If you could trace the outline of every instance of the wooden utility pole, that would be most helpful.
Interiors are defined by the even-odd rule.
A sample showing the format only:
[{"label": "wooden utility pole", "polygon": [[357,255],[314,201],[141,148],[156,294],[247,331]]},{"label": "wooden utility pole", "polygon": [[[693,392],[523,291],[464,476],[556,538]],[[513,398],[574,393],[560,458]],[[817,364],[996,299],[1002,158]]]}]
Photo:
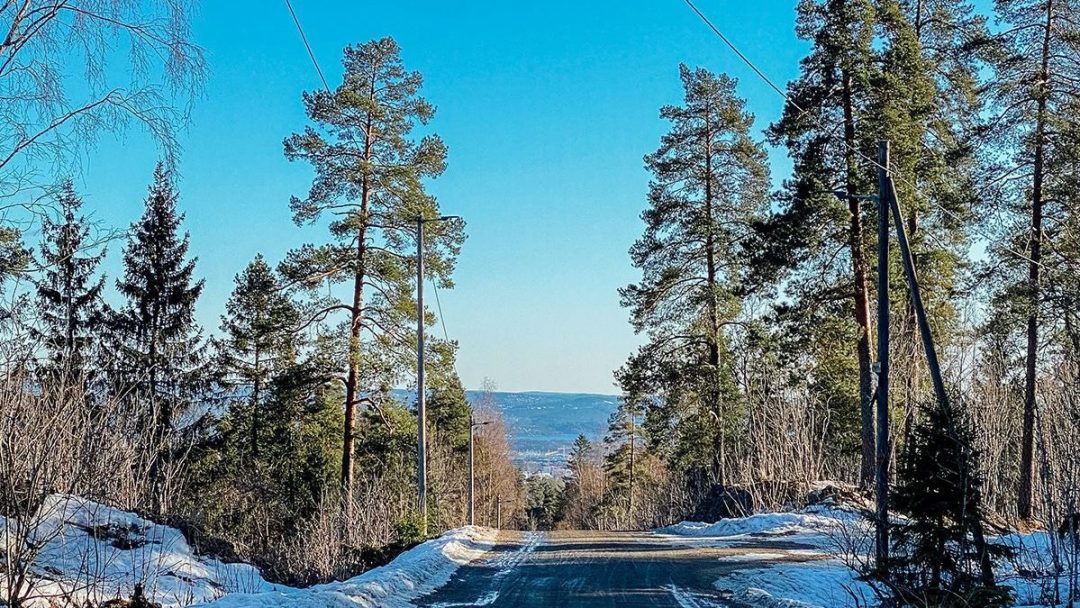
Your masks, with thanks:
[{"label": "wooden utility pole", "polygon": [[474,458],[474,451],[475,431],[476,425],[472,415],[470,412],[470,423],[468,443],[468,525],[475,525],[475,481]]},{"label": "wooden utility pole", "polygon": [[423,299],[424,275],[424,258],[423,253],[424,231],[424,219],[418,215],[416,220],[417,224],[417,404],[418,426],[418,464],[417,473],[418,495],[418,508],[421,518],[422,532],[426,537],[428,520],[427,513],[426,488],[426,401],[424,357],[425,348],[424,343],[425,334],[424,323],[425,314]]},{"label": "wooden utility pole", "polygon": [[881,142],[879,146],[878,163],[878,270],[878,321],[877,334],[878,346],[876,410],[877,437],[876,442],[876,564],[879,569],[886,569],[889,556],[889,462],[890,458],[889,367],[890,291],[889,278],[889,224],[891,189],[889,173],[890,153],[890,142]]},{"label": "wooden utility pole", "polygon": [[417,271],[416,283],[417,289],[417,398],[418,432],[417,443],[418,451],[417,474],[418,496],[418,509],[421,519],[423,535],[427,536],[428,520],[426,490],[426,394],[424,359],[425,353],[425,313],[423,296],[425,272],[424,257],[424,223],[429,222],[437,222],[453,220],[461,220],[460,216],[444,216],[426,219],[418,215],[416,219]]}]

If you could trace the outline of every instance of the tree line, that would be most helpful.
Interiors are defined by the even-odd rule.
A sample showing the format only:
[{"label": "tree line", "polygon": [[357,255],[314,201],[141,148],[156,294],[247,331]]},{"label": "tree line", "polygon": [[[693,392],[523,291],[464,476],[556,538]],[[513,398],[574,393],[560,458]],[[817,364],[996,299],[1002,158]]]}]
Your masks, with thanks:
[{"label": "tree line", "polygon": [[[1050,526],[1075,519],[1080,415],[1075,379],[1078,375],[1075,226],[1080,217],[1080,25],[1073,0],[1002,0],[987,14],[966,3],[925,0],[802,0],[797,6],[797,35],[809,45],[797,77],[786,85],[783,114],[761,132],[730,76],[681,65],[682,102],[659,111],[670,126],[644,164],[651,177],[642,219],[645,229],[628,253],[642,278],[619,292],[634,329],[647,340],[614,375],[624,397],[602,445],[580,438],[571,458],[563,515],[571,527],[640,528],[691,518],[703,520],[800,503],[815,480],[833,479],[870,489],[876,467],[873,288],[879,273],[889,273],[893,388],[890,404],[894,485],[911,510],[925,507],[918,482],[933,479],[965,496],[961,511]],[[878,147],[883,140],[891,143],[890,166],[927,311],[953,399],[947,409],[934,396],[898,251],[885,269],[875,265]],[[967,522],[935,538],[940,546],[903,536],[901,544],[922,556],[947,553],[944,538],[971,539]],[[787,154],[794,168],[773,185],[767,145]],[[966,598],[981,606],[1001,600],[991,595]],[[945,457],[934,441],[955,445]],[[935,511],[939,525],[952,516]]]},{"label": "tree line", "polygon": [[[16,603],[32,600],[29,579],[41,544],[33,524],[52,515],[39,511],[50,493],[72,494],[137,511],[179,527],[201,550],[258,564],[269,578],[301,584],[347,577],[378,564],[431,534],[466,524],[468,438],[474,415],[488,423],[476,432],[477,523],[514,525],[522,516],[521,487],[499,412],[488,392],[473,409],[455,370],[456,342],[427,339],[428,522],[417,518],[417,417],[413,404],[394,391],[416,375],[416,221],[439,216],[439,205],[425,188],[445,167],[446,147],[436,135],[415,136],[413,130],[434,118],[434,108],[420,94],[422,76],[405,68],[394,39],[385,38],[345,48],[343,83],[335,90],[303,94],[309,124],[283,140],[286,159],[310,164],[315,174],[309,191],[289,201],[296,225],[314,225],[325,237],[295,249],[275,265],[259,254],[237,276],[216,332],[200,327],[194,314],[205,285],[191,253],[172,162],[160,161],[151,177],[143,213],[126,231],[115,233],[91,220],[71,179],[41,197],[40,244],[27,248],[21,229],[7,233],[8,261],[3,277],[10,299],[3,316],[3,438],[0,442],[0,513],[13,523],[4,529],[6,597]],[[456,257],[465,238],[462,222],[430,223],[425,230],[425,280],[450,289]],[[107,244],[122,240],[122,273],[111,282],[100,271]],[[426,309],[422,323],[429,330],[438,319]]]}]

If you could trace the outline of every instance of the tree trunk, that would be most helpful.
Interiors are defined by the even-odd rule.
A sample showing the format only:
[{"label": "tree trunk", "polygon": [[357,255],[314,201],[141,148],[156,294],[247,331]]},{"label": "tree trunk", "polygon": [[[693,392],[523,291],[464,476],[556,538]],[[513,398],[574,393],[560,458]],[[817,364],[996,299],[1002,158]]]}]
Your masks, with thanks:
[{"label": "tree trunk", "polygon": [[855,311],[855,319],[859,328],[857,351],[859,371],[859,390],[861,429],[861,454],[860,483],[863,488],[873,487],[875,475],[876,444],[872,400],[873,391],[872,384],[870,329],[869,319],[868,272],[863,245],[862,215],[855,185],[857,171],[855,153],[856,145],[851,75],[845,70],[842,75],[843,87],[844,136],[847,147],[846,154],[847,170],[846,193],[851,217],[848,244],[852,262]]},{"label": "tree trunk", "polygon": [[256,345],[254,352],[254,366],[253,389],[252,393],[251,434],[250,440],[251,458],[253,462],[258,459],[258,445],[260,426],[260,403],[261,381],[261,349]]},{"label": "tree trunk", "polygon": [[[357,245],[351,314],[349,350],[349,360],[344,409],[344,427],[342,453],[341,479],[342,499],[347,508],[351,505],[354,474],[353,456],[355,440],[355,431],[356,405],[358,400],[361,350],[361,335],[363,322],[366,240],[366,235],[371,187],[368,172],[365,168],[361,185],[361,225],[357,232]],[[372,142],[371,137],[371,120],[369,116],[365,130],[364,153],[364,163],[370,158]]]},{"label": "tree trunk", "polygon": [[631,523],[633,519],[635,472],[635,446],[636,424],[636,412],[631,408],[630,433],[629,474],[629,485],[628,508],[627,518],[628,522],[628,528],[632,528]]},{"label": "tree trunk", "polygon": [[704,119],[704,154],[705,158],[704,181],[704,218],[706,233],[705,255],[707,276],[709,329],[708,344],[708,365],[713,379],[709,388],[709,399],[712,413],[715,418],[716,430],[714,440],[713,479],[721,485],[726,485],[726,449],[723,424],[724,418],[720,387],[719,324],[716,296],[717,283],[716,254],[716,245],[713,230],[713,175],[711,143],[711,114],[707,107]]},{"label": "tree trunk", "polygon": [[1036,380],[1038,345],[1038,309],[1041,297],[1040,286],[1044,166],[1047,96],[1046,89],[1050,75],[1049,70],[1050,45],[1053,25],[1053,0],[1046,3],[1046,15],[1041,60],[1040,79],[1043,89],[1038,92],[1034,145],[1034,152],[1030,239],[1029,244],[1028,284],[1029,312],[1027,322],[1027,333],[1024,402],[1022,428],[1020,472],[1017,502],[1018,517],[1025,520],[1030,519],[1032,514],[1032,493],[1034,429],[1036,402]]}]

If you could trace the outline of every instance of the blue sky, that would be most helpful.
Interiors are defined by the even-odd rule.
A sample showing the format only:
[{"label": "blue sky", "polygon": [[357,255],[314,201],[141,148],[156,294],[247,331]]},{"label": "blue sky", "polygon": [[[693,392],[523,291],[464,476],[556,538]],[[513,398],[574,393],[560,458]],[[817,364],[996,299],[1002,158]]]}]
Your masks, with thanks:
[{"label": "blue sky", "polygon": [[[294,0],[294,5],[332,87],[339,82],[342,46],[391,34],[400,44],[406,66],[424,73],[424,95],[439,108],[433,126],[449,146],[448,171],[430,186],[445,211],[466,217],[469,237],[460,259],[456,290],[441,293],[447,331],[460,342],[459,370],[466,385],[475,388],[488,376],[502,389],[613,393],[612,372],[639,343],[618,303],[617,288],[637,279],[626,252],[640,232],[648,178],[641,157],[655,149],[666,126],[658,117],[659,107],[682,99],[677,66],[681,62],[736,76],[761,129],[778,116],[783,101],[744,66],[681,1],[418,2]],[[325,237],[319,228],[293,226],[288,210],[288,196],[305,192],[311,176],[308,166],[284,160],[281,139],[306,125],[299,94],[320,84],[282,1],[207,0],[195,17],[194,36],[207,52],[211,75],[182,138],[179,187],[199,273],[208,283],[198,311],[202,325],[216,330],[235,274],[259,251],[275,264],[290,248]],[[106,224],[123,228],[138,216],[157,154],[145,136],[131,130],[123,140],[103,140],[76,181],[90,211]],[[805,47],[794,35],[795,0],[699,0],[699,6],[778,83],[794,77]],[[774,179],[782,179],[790,166],[774,151]],[[105,271],[116,277],[120,245],[114,244]]]}]

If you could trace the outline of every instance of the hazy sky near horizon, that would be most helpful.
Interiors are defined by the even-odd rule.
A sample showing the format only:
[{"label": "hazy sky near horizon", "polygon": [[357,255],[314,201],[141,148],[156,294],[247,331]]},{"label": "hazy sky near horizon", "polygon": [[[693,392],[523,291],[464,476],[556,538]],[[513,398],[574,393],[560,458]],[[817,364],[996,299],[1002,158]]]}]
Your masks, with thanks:
[{"label": "hazy sky near horizon", "polygon": [[[488,376],[502,389],[613,393],[612,373],[639,344],[618,301],[617,288],[637,279],[626,251],[639,235],[648,179],[641,158],[655,149],[667,125],[657,117],[660,106],[681,102],[679,62],[735,75],[761,130],[779,115],[783,100],[756,77],[680,0],[639,2],[554,0],[547,2],[328,1],[294,0],[294,5],[331,87],[340,83],[342,47],[388,35],[398,40],[406,66],[425,75],[424,96],[439,108],[431,127],[448,143],[447,173],[429,185],[445,212],[465,216],[469,238],[460,257],[455,290],[440,292],[447,332],[460,342],[459,370],[467,387],[476,388]],[[194,19],[194,39],[206,50],[211,75],[181,138],[178,187],[199,275],[207,280],[197,315],[204,326],[215,332],[235,275],[259,252],[276,264],[290,248],[326,238],[321,228],[294,226],[288,208],[289,195],[305,193],[311,179],[310,166],[285,161],[281,140],[306,124],[300,93],[321,86],[282,0],[205,0]],[[89,212],[108,226],[123,228],[139,216],[157,154],[148,138],[132,129],[124,140],[104,139],[75,180]],[[726,1],[698,0],[699,7],[779,84],[795,76],[805,45],[794,37],[795,0]],[[105,269],[112,281],[118,273],[120,245],[113,244]],[[790,165],[774,150],[774,179],[783,179]]]}]

